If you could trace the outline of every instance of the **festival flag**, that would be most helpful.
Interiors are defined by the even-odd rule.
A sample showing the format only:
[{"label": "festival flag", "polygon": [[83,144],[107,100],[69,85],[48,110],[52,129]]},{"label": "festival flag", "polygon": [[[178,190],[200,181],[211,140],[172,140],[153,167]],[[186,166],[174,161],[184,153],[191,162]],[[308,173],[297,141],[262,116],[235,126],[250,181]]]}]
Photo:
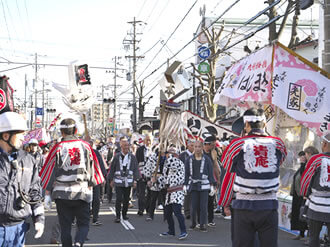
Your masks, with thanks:
[{"label": "festival flag", "polygon": [[28,142],[32,139],[37,139],[39,141],[43,141],[47,143],[51,141],[50,137],[45,128],[37,128],[39,129],[35,129],[28,132],[27,133],[24,137],[24,139],[23,144],[29,143]]},{"label": "festival flag", "polygon": [[232,135],[236,136],[237,134],[228,129],[210,122],[207,120],[189,111],[186,111],[181,114],[183,114],[182,118],[187,124],[187,126],[193,135],[192,138],[200,138],[203,140],[208,136],[211,134],[217,137],[222,138],[227,138]]},{"label": "festival flag", "polygon": [[297,121],[310,129],[318,135],[321,136],[325,131],[330,130],[330,80],[308,64],[304,63],[297,54],[283,46],[284,45],[275,45],[273,79],[273,92],[272,103],[282,109],[284,112]]},{"label": "festival flag", "polygon": [[8,81],[9,78],[5,76],[1,76],[3,77],[0,77],[0,114],[4,112],[10,111],[14,111],[13,91],[13,90]]},{"label": "festival flag", "polygon": [[254,102],[271,103],[271,72],[272,50],[272,46],[267,46],[242,59],[230,67],[220,86],[217,90],[216,94],[214,98],[214,103],[217,104],[227,106],[236,105],[243,101],[246,105]]},{"label": "festival flag", "polygon": [[75,66],[75,71],[77,87],[79,85],[82,85],[91,84],[90,79],[90,77],[88,71],[88,65],[86,64],[81,65]]},{"label": "festival flag", "polygon": [[228,71],[214,99],[214,103],[227,106],[234,105],[238,105],[242,107],[249,107],[256,103],[268,104],[272,106],[267,109],[268,121],[274,116],[274,107],[278,107],[282,110],[290,117],[307,127],[320,136],[330,128],[330,85],[329,74],[278,42],[271,46],[267,46],[252,54],[244,58],[232,66]]}]

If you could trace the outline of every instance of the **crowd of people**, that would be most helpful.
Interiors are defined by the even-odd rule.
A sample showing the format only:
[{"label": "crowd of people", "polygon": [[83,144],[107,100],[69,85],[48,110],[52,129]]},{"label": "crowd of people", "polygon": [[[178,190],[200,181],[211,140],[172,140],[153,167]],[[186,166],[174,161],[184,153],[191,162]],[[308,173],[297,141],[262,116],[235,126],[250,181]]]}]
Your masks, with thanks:
[{"label": "crowd of people", "polygon": [[[107,199],[110,204],[115,194],[115,224],[129,219],[128,210],[133,206],[132,199],[137,197],[137,215],[152,223],[157,208],[163,210],[163,216],[167,224],[167,230],[158,234],[163,237],[177,235],[180,240],[187,238],[189,229],[207,232],[209,227],[215,227],[214,212],[220,212],[231,220],[232,247],[268,246],[278,246],[278,206],[277,193],[280,185],[279,170],[287,155],[285,144],[280,138],[268,135],[265,131],[265,116],[261,109],[248,109],[242,116],[243,126],[240,137],[220,138],[212,134],[206,135],[204,139],[197,137],[186,140],[184,148],[170,145],[163,149],[151,134],[145,135],[143,140],[134,142],[125,136],[117,137],[109,136],[106,142],[80,139],[76,136],[77,128],[75,120],[68,118],[62,120],[59,127],[62,136],[60,140],[47,143],[32,139],[21,149],[24,133],[27,129],[26,122],[17,112],[0,113],[0,246],[24,246],[26,232],[29,227],[25,220],[31,216],[36,231],[35,238],[40,238],[44,232],[45,216],[44,209],[49,209],[55,201],[58,220],[54,227],[51,243],[61,243],[64,247],[83,246],[88,236],[90,217],[94,226],[103,225],[99,218],[100,205]],[[291,217],[291,229],[300,231],[296,239],[304,238],[308,229],[308,246],[320,246],[319,234],[323,225],[330,226],[330,133],[323,135],[321,153],[314,147],[308,147],[298,154],[300,166],[294,176],[291,191],[293,202]],[[176,232],[173,213],[178,222],[180,232]],[[72,239],[71,230],[73,225],[77,226],[76,234]]]}]

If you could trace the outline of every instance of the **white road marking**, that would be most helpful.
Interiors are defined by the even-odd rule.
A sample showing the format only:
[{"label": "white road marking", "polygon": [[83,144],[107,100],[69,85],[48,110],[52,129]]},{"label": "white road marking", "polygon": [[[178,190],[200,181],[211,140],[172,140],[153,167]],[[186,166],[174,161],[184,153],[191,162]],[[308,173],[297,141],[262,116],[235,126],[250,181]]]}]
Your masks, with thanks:
[{"label": "white road marking", "polygon": [[[120,222],[126,230],[135,230],[134,226],[127,220],[123,220],[123,219],[121,215],[121,220]],[[115,213],[116,215],[115,209],[114,207],[109,207],[109,208],[115,216]]]}]

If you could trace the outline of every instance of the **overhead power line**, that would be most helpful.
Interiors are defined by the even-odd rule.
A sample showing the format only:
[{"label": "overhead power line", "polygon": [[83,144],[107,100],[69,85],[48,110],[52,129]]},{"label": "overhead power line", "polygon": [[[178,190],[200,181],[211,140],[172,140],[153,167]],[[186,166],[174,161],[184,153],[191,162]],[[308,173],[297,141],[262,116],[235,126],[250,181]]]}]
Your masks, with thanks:
[{"label": "overhead power line", "polygon": [[185,19],[196,4],[199,1],[197,0],[193,3],[193,4],[189,9],[188,11],[183,18],[179,23],[174,30],[170,35],[166,41],[162,46],[158,52],[159,53],[156,53],[152,60],[150,62],[143,71],[138,78],[138,80],[149,67],[155,59],[160,53],[162,50],[166,45],[171,38],[182,23]]},{"label": "overhead power line", "polygon": [[[214,25],[217,21],[223,17],[229,10],[239,2],[241,1],[239,0],[237,0],[227,8],[222,14],[207,27],[207,29]],[[177,52],[170,58],[168,59],[170,60],[174,58],[176,56],[183,50],[199,36],[203,31],[202,31],[198,33],[187,43]],[[151,76],[153,74],[165,65],[167,64],[167,61],[166,61],[163,63],[150,73],[145,77],[141,80],[144,80]]]},{"label": "overhead power line", "polygon": [[[66,64],[58,64],[42,63],[38,63],[39,66],[49,66],[62,67],[66,67],[70,65]],[[20,64],[29,66],[30,65],[35,65],[35,63],[19,62],[6,62],[0,61],[0,64]],[[88,66],[88,68],[97,69],[101,69],[114,70],[115,68],[107,67],[93,66]],[[125,71],[127,70],[122,68],[117,68],[115,69]]]},{"label": "overhead power line", "polygon": [[26,64],[28,65],[24,65],[12,68],[0,71],[0,73],[5,72],[12,70],[18,69],[30,66],[31,65],[33,64]]}]

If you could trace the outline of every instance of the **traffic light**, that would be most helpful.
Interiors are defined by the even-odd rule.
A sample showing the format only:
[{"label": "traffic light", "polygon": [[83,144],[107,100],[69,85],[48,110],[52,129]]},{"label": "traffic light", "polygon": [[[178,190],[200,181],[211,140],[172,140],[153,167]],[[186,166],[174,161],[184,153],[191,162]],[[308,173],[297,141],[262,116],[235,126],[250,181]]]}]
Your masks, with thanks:
[{"label": "traffic light", "polygon": [[103,101],[103,103],[115,103],[116,100],[113,98],[104,98]]},{"label": "traffic light", "polygon": [[56,111],[56,109],[46,109],[46,112],[51,113],[55,113]]}]

